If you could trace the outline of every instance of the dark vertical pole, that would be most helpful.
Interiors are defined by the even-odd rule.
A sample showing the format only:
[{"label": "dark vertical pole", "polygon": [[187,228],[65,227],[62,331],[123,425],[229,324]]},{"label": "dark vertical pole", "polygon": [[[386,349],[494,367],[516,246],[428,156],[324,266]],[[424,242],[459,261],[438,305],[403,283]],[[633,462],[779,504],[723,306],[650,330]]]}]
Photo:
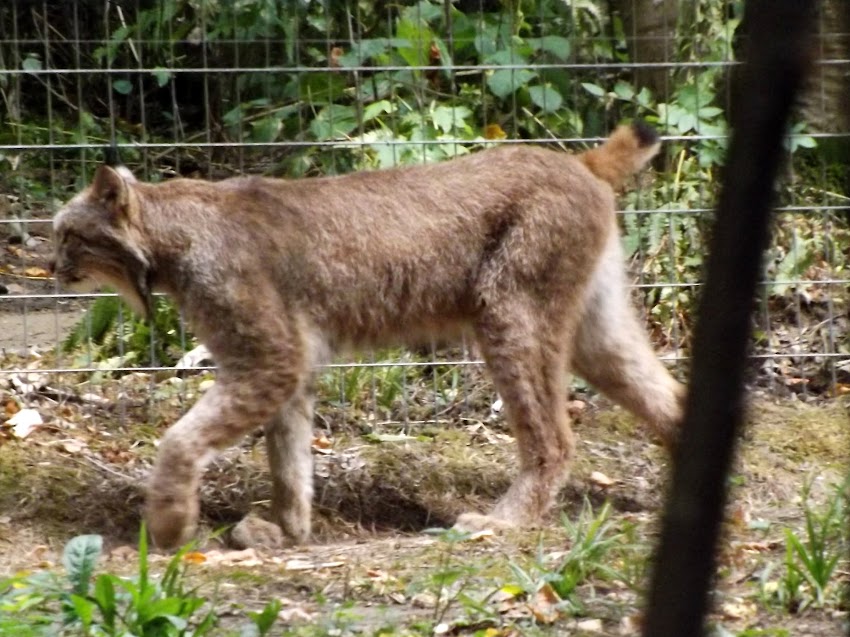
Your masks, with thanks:
[{"label": "dark vertical pole", "polygon": [[665,510],[650,595],[645,635],[649,637],[697,637],[703,634],[703,623],[715,567],[715,553],[725,502],[726,480],[743,414],[742,390],[751,328],[751,316],[764,247],[768,244],[770,211],[788,118],[811,56],[817,4],[814,0],[748,0],[744,14],[749,26],[744,65],[736,71],[736,99],[731,118],[733,132],[719,203],[693,347],[693,364],[684,426],[674,462],[672,482]]},{"label": "dark vertical pole", "polygon": [[[843,110],[843,121],[846,125],[850,120],[850,81],[845,74],[844,85],[844,92],[841,102],[841,107]],[[841,20],[840,31],[842,34],[846,34],[850,28],[850,2],[845,1],[842,8],[843,12],[840,16]],[[850,509],[845,509],[845,537],[850,537]],[[843,592],[843,601],[846,605],[850,600],[850,582],[845,582]],[[845,35],[845,57],[850,59],[850,39]],[[850,637],[850,622],[846,622],[847,634]],[[850,474],[849,472],[844,480],[850,480]],[[849,484],[845,481],[845,485]],[[850,545],[846,548],[850,549]]]}]

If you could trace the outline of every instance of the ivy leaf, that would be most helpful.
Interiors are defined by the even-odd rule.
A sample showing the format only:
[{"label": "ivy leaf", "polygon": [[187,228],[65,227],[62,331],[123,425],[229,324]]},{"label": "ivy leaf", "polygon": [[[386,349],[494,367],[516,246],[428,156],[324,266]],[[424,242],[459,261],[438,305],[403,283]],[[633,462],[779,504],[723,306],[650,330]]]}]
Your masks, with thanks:
[{"label": "ivy leaf", "polygon": [[127,95],[131,92],[133,87],[131,82],[128,80],[122,79],[120,80],[115,80],[112,85],[114,90],[118,93],[123,95]]},{"label": "ivy leaf", "polygon": [[561,61],[568,61],[571,50],[571,45],[569,39],[561,36],[548,35],[540,38],[527,38],[525,42],[535,50],[545,51]]},{"label": "ivy leaf", "polygon": [[430,46],[435,37],[430,28],[425,25],[406,19],[402,19],[397,24],[396,31],[397,37],[409,42],[410,46],[400,46],[396,49],[408,66],[417,67],[430,64],[429,56]]},{"label": "ivy leaf", "polygon": [[363,115],[363,122],[368,122],[383,114],[387,114],[395,112],[396,108],[396,105],[388,100],[381,100],[369,104],[364,108]]},{"label": "ivy leaf", "polygon": [[162,88],[164,86],[168,83],[172,76],[172,72],[168,69],[157,67],[152,70],[151,73],[156,80],[158,87]]},{"label": "ivy leaf", "polygon": [[563,103],[563,99],[560,93],[550,85],[539,85],[528,87],[529,95],[533,103],[539,107],[543,112],[548,113],[554,112],[560,109]]},{"label": "ivy leaf", "polygon": [[596,84],[586,82],[582,83],[582,87],[591,94],[597,97],[605,97],[606,93],[605,89]]},{"label": "ivy leaf", "polygon": [[[339,63],[342,68],[350,68],[359,66],[366,60],[386,54],[391,44],[390,38],[375,38],[373,39],[364,39],[353,44],[350,50],[342,55],[338,59]],[[400,44],[395,45],[400,47]]]},{"label": "ivy leaf", "polygon": [[626,82],[622,81],[617,81],[613,89],[614,94],[621,100],[628,101],[632,99],[635,95],[634,87],[630,84]]},{"label": "ivy leaf", "polygon": [[353,107],[344,105],[332,104],[322,109],[310,124],[310,130],[318,141],[323,141],[345,137],[352,132],[357,125],[356,113]]},{"label": "ivy leaf", "polygon": [[251,124],[251,141],[268,143],[276,140],[282,127],[282,123],[279,117],[269,116],[256,121]]},{"label": "ivy leaf", "polygon": [[37,57],[32,54],[25,58],[22,62],[22,69],[29,72],[41,70],[43,67],[41,60]]},{"label": "ivy leaf", "polygon": [[487,81],[488,87],[492,93],[498,97],[503,99],[514,92],[519,88],[528,84],[528,82],[537,77],[537,73],[524,69],[499,69],[492,72]]},{"label": "ivy leaf", "polygon": [[463,129],[466,125],[465,120],[472,114],[471,110],[465,106],[451,107],[439,105],[432,110],[431,117],[434,125],[445,133],[449,133],[456,129]]}]

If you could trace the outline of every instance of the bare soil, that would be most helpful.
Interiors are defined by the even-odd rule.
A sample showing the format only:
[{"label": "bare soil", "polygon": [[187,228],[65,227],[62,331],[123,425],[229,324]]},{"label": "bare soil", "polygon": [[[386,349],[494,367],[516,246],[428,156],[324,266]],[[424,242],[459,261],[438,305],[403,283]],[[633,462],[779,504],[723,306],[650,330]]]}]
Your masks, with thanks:
[{"label": "bare soil", "polygon": [[[351,426],[326,435],[322,415],[336,409],[324,404],[317,422],[316,465],[316,531],[311,545],[271,551],[230,551],[225,536],[202,541],[203,563],[191,566],[190,575],[238,617],[275,597],[285,600],[281,624],[316,634],[316,625],[347,633],[375,633],[388,625],[400,632],[429,632],[440,622],[459,634],[491,627],[509,635],[537,631],[549,634],[632,634],[639,628],[640,591],[601,580],[586,582],[577,591],[583,611],[545,613],[528,596],[505,599],[497,592],[517,579],[510,563],[532,573],[541,556],[557,556],[570,548],[570,534],[555,515],[544,528],[454,542],[422,532],[431,527],[446,527],[462,509],[487,507],[507,487],[514,468],[514,446],[499,418],[476,417],[419,427],[408,436],[363,438]],[[135,567],[141,487],[155,449],[155,438],[192,399],[202,375],[180,381],[180,395],[171,392],[174,382],[126,377],[101,384],[98,399],[83,392],[59,397],[48,388],[30,396],[46,423],[21,441],[5,430],[0,438],[0,575],[25,569],[58,568],[62,545],[75,534],[102,533],[108,550],[103,568],[131,573]],[[836,602],[794,613],[764,598],[763,584],[780,578],[785,552],[785,528],[800,532],[803,522],[802,485],[811,485],[810,506],[817,507],[831,495],[850,453],[845,407],[837,401],[816,406],[756,398],[732,482],[734,488],[723,547],[713,620],[735,635],[747,629],[783,629],[794,635],[838,634],[846,618]],[[662,500],[667,463],[663,453],[627,414],[590,399],[577,427],[581,439],[572,479],[559,500],[562,513],[576,521],[586,501],[598,509],[609,501],[615,527],[630,528],[643,553],[629,568],[646,572]],[[204,530],[200,536],[235,522],[248,512],[264,515],[270,494],[262,446],[256,437],[222,455],[207,472],[202,493]],[[462,594],[486,600],[487,613],[474,611],[462,601],[457,582],[440,592],[437,575],[447,570],[461,573]],[[834,587],[847,580],[847,563],[843,560]],[[157,409],[141,399],[142,393],[157,394]]]}]

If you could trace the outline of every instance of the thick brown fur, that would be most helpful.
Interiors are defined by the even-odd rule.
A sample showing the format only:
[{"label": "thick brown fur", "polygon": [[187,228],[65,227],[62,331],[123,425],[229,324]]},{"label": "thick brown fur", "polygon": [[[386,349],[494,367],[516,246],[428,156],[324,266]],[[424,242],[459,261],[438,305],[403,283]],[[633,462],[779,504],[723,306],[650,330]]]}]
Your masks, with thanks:
[{"label": "thick brown fur", "polygon": [[313,368],[337,348],[445,341],[467,331],[474,336],[504,402],[519,448],[519,476],[489,515],[465,514],[457,521],[460,528],[536,524],[547,511],[566,476],[574,444],[565,404],[568,372],[573,369],[644,420],[664,442],[672,443],[682,412],[682,389],[656,358],[629,302],[614,211],[614,189],[656,154],[659,144],[652,130],[624,125],[604,145],[576,156],[519,144],[486,150],[443,163],[315,179],[287,180],[247,177],[216,182],[178,179],[157,184],[138,183],[124,172],[101,166],[91,186],[72,200],[55,216],[55,272],[61,283],[78,288],[101,284],[114,285],[139,312],[149,312],[152,291],[169,293],[220,366],[216,384],[164,435],[148,486],[146,519],[155,542],[168,548],[190,536],[198,518],[197,492],[202,470],[214,454],[264,424],[273,484],[272,520],[295,542],[304,542],[310,534],[312,403],[309,387]]}]

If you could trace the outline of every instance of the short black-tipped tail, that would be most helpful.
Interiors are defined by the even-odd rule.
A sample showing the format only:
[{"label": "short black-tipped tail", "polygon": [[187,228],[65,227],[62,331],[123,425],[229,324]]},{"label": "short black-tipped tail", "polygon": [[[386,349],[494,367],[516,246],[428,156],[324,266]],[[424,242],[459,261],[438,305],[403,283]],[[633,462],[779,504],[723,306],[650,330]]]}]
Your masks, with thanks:
[{"label": "short black-tipped tail", "polygon": [[577,157],[598,177],[607,182],[614,188],[618,188],[631,176],[643,168],[660,150],[660,139],[656,130],[644,122],[637,121],[629,125],[620,125],[602,145],[579,154]]}]

